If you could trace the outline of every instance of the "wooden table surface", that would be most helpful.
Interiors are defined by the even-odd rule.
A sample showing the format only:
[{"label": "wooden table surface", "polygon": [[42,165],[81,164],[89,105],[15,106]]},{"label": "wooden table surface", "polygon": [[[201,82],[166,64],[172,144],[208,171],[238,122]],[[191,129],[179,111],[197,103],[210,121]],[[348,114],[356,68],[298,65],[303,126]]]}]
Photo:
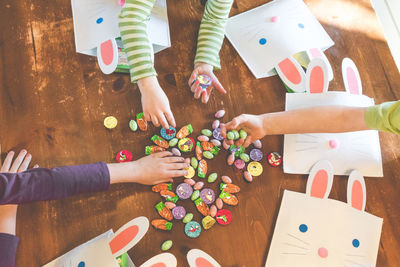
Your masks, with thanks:
[{"label": "wooden table surface", "polygon": [[[135,158],[143,156],[144,146],[151,143],[149,138],[159,130],[151,126],[147,132],[130,132],[127,122],[141,110],[140,93],[136,85],[131,84],[127,75],[119,74],[105,75],[101,73],[94,58],[76,53],[70,0],[26,0],[22,1],[2,0],[0,4],[0,123],[0,135],[3,151],[27,148],[34,156],[34,162],[44,167],[89,163],[99,161],[113,162],[115,154],[122,149],[132,150]],[[202,128],[210,127],[215,111],[221,108],[227,109],[226,120],[242,113],[264,113],[284,110],[285,93],[282,83],[275,77],[256,80],[227,39],[221,51],[222,69],[216,74],[229,92],[226,96],[215,92],[206,106],[193,99],[187,85],[195,52],[197,34],[205,1],[168,1],[168,13],[171,33],[172,47],[161,52],[155,56],[159,80],[169,98],[178,126],[192,122],[197,135]],[[192,248],[200,248],[210,253],[224,266],[261,266],[265,263],[284,188],[305,193],[306,175],[285,175],[281,168],[271,168],[264,162],[264,173],[249,185],[225,163],[224,155],[210,162],[209,169],[232,177],[242,190],[238,207],[232,208],[233,222],[229,227],[215,226],[193,241],[184,235],[182,223],[176,222],[172,231],[167,233],[150,229],[147,235],[128,253],[138,266],[159,252],[162,240],[171,239],[175,242],[171,251],[178,259],[178,266],[186,266],[185,253]],[[21,239],[16,266],[40,266],[111,228],[115,230],[131,219],[143,215],[151,219],[158,218],[154,206],[160,199],[148,186],[126,184],[113,186],[106,192],[76,196],[61,200],[21,205],[18,210],[17,233]],[[326,52],[333,67],[335,78],[330,86],[330,90],[343,90],[340,65],[342,57],[352,57],[359,69],[363,83],[364,93],[380,102],[400,99],[400,77],[374,12],[368,0],[337,0],[333,1],[307,0],[307,4],[323,25],[336,44]],[[400,137],[382,132],[380,136],[385,178],[367,178],[367,211],[384,219],[377,266],[397,266],[400,261],[400,165],[398,159],[400,155]],[[330,197],[345,202],[347,177],[336,177]],[[262,139],[264,152],[283,150],[283,136],[272,136]],[[263,4],[265,0],[250,1],[238,0],[233,5],[231,16]],[[115,115],[121,124],[111,132],[103,128],[103,119],[108,115]],[[184,203],[189,210],[195,210],[191,203]],[[195,220],[201,219],[196,212]]]}]

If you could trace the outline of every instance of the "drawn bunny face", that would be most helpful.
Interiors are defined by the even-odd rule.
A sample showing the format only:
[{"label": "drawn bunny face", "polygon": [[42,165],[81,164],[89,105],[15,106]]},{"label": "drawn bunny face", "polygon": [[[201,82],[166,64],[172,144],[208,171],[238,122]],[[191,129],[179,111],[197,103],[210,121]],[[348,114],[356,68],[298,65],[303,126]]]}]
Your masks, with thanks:
[{"label": "drawn bunny face", "polygon": [[319,161],[312,169],[308,178],[306,194],[299,193],[285,190],[266,264],[265,267],[286,266],[375,266],[382,224],[382,219],[365,212],[366,196],[365,182],[360,172],[354,170],[350,175],[347,188],[347,203],[342,202],[328,198],[333,180],[333,166],[327,161]]},{"label": "drawn bunny face", "polygon": [[274,70],[279,64],[283,65],[288,64],[284,60],[299,52],[310,50],[314,48],[325,49],[333,45],[333,42],[302,0],[275,0],[249,11],[230,18],[226,27],[227,37],[238,51],[250,69],[257,78],[267,77],[275,74]]},{"label": "drawn bunny face", "polygon": [[[348,175],[353,168],[361,171],[363,175],[368,176],[380,177],[383,176],[381,153],[378,132],[372,130],[368,131],[363,131],[343,133],[325,133],[297,134],[285,135],[284,140],[284,171],[287,173],[294,173],[307,174],[309,169],[318,161],[322,159],[328,159],[333,165],[335,170],[335,174],[342,175]],[[286,93],[286,110],[292,110],[304,108],[331,105],[362,107],[368,107],[374,105],[374,100],[362,94],[362,89],[360,76],[356,67],[352,60],[347,58],[343,59],[342,68],[343,76],[346,92],[328,92],[329,80],[329,69],[325,61],[321,58],[313,58],[310,63],[306,74],[300,66],[296,71],[302,72],[305,78],[304,87],[305,93]]]},{"label": "drawn bunny face", "polygon": [[132,220],[123,226],[114,234],[112,230],[110,230],[80,246],[79,246],[62,256],[45,265],[45,267],[59,266],[66,267],[87,267],[94,266],[119,267],[116,258],[126,252],[139,242],[148,230],[149,224],[148,219],[144,217],[139,217]]}]

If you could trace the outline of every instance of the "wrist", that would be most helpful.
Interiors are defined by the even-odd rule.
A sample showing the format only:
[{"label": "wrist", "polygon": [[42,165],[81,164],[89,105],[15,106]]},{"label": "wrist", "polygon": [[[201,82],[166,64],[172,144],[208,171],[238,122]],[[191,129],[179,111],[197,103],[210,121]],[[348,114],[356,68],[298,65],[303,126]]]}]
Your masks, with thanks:
[{"label": "wrist", "polygon": [[136,182],[137,178],[135,169],[136,169],[136,163],[135,161],[133,162],[117,163],[113,163],[107,164],[109,170],[110,176],[110,184],[121,183],[132,182]]},{"label": "wrist", "polygon": [[267,135],[271,135],[274,134],[272,130],[272,127],[273,123],[271,122],[271,118],[270,113],[266,113],[258,116],[262,117],[261,118],[262,122],[262,132],[263,136]]},{"label": "wrist", "polygon": [[157,89],[160,88],[157,77],[155,76],[150,76],[138,80],[138,84],[139,90],[143,93],[146,91],[153,89]]}]

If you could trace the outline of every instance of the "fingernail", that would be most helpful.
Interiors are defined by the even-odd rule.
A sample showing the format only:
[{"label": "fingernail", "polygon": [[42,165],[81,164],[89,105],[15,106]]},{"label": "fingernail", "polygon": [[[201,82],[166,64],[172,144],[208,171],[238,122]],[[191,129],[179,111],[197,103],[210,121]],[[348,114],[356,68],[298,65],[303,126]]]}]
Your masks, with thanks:
[{"label": "fingernail", "polygon": [[22,153],[26,153],[27,151],[24,149],[21,150]]}]

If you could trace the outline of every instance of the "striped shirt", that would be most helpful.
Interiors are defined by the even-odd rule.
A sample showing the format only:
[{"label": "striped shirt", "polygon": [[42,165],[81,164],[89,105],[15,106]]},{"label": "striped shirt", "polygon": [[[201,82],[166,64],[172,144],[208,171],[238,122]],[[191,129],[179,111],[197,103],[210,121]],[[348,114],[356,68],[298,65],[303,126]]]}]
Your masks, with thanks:
[{"label": "striped shirt", "polygon": [[[131,81],[136,82],[140,79],[151,76],[157,75],[152,58],[152,47],[147,35],[147,24],[150,14],[156,0],[126,0],[125,4],[122,9],[119,18],[119,27],[125,51],[126,51],[130,68]],[[195,59],[195,63],[201,62],[209,64],[220,70],[219,52],[223,42],[225,31],[225,27],[233,1],[234,0],[208,0],[206,5],[199,32],[197,50]]]}]

